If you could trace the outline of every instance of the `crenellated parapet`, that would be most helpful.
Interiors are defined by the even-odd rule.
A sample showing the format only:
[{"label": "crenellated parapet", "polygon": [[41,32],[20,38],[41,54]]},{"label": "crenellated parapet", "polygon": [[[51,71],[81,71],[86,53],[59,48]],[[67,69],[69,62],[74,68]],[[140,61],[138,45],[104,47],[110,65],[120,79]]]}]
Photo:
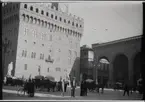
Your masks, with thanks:
[{"label": "crenellated parapet", "polygon": [[42,17],[43,17],[53,20],[53,21],[61,23],[65,25],[73,27],[79,29],[83,29],[83,24],[84,26],[83,22],[84,23],[83,19],[80,18],[75,16],[75,15],[68,14],[59,10],[55,10],[57,9],[53,7],[53,9],[50,5],[48,6],[36,3],[26,3],[28,4],[24,3],[21,3],[21,9],[24,9],[31,12],[32,13],[34,13]]},{"label": "crenellated parapet", "polygon": [[[47,5],[47,3],[42,3],[44,4],[38,3],[3,3],[3,24],[6,25],[10,23],[12,21],[19,20],[19,19],[27,23],[43,27],[49,29],[51,31],[56,31],[61,32],[72,35],[76,37],[82,38],[81,37],[83,32],[84,26],[84,20],[81,18],[74,15],[63,12],[62,11],[58,9],[58,10],[54,7],[50,6],[52,5]],[[13,13],[14,12],[16,13]]]},{"label": "crenellated parapet", "polygon": [[19,3],[2,3],[2,22],[3,26],[6,26],[14,23],[19,20]]}]

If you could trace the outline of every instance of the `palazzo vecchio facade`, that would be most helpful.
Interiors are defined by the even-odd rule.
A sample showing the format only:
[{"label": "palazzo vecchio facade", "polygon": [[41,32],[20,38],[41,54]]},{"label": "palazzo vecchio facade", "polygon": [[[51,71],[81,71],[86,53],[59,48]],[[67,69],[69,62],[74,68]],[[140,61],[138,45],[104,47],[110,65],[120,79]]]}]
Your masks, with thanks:
[{"label": "palazzo vecchio facade", "polygon": [[2,35],[4,48],[3,49],[3,69],[4,77],[7,73],[8,69],[8,64],[13,61],[13,66],[12,75],[18,77],[24,76],[24,78],[29,78],[29,76],[34,77],[38,75],[48,76],[47,75],[54,76],[55,80],[59,80],[62,76],[63,78],[69,77],[69,75],[74,76],[79,80],[79,69],[80,59],[79,61],[80,55],[80,41],[83,34],[84,26],[84,20],[69,13],[68,14],[68,9],[66,5],[61,4],[57,3],[3,3],[2,10]]}]

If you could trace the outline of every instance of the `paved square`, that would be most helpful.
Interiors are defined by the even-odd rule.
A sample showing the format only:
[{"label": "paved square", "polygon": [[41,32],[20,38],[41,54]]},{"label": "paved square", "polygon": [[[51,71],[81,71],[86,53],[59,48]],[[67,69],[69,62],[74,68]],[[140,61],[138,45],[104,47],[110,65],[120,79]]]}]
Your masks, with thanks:
[{"label": "paved square", "polygon": [[140,100],[142,99],[142,95],[138,94],[140,93],[134,92],[129,96],[128,97],[126,93],[126,96],[123,96],[123,91],[117,91],[106,89],[105,89],[103,94],[98,94],[95,92],[88,92],[88,96],[80,96],[80,88],[76,89],[76,97],[74,98],[73,99],[70,95],[70,88],[68,88],[67,92],[66,92],[64,97],[61,96],[61,92],[46,92],[44,91],[40,92],[36,91],[35,96],[35,97],[19,96],[17,96],[16,91],[17,93],[16,88],[12,90],[12,88],[10,87],[4,87],[3,90],[3,99],[6,100]]}]

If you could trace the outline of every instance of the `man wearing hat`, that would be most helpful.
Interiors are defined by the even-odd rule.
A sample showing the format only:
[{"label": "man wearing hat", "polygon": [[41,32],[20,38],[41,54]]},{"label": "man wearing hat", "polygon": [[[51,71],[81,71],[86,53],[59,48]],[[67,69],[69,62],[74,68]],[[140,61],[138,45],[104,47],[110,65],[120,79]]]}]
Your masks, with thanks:
[{"label": "man wearing hat", "polygon": [[74,76],[73,79],[71,82],[71,96],[74,97],[75,97],[75,93],[76,83],[76,78]]}]

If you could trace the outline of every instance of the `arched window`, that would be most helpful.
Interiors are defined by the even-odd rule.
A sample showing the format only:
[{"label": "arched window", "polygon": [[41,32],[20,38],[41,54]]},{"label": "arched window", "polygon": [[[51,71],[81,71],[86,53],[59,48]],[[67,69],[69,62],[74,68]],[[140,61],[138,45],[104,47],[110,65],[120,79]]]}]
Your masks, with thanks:
[{"label": "arched window", "polygon": [[76,27],[78,27],[78,24],[76,24]]},{"label": "arched window", "polygon": [[24,7],[25,8],[27,9],[27,4],[25,4]]},{"label": "arched window", "polygon": [[46,12],[46,16],[49,16],[49,14],[50,13]]},{"label": "arched window", "polygon": [[67,30],[65,27],[65,32],[66,34]]},{"label": "arched window", "polygon": [[72,30],[70,30],[70,34],[72,34]]},{"label": "arched window", "polygon": [[50,23],[48,21],[47,26],[48,24],[48,29],[50,27]]},{"label": "arched window", "polygon": [[72,26],[74,26],[74,22],[72,22]]},{"label": "arched window", "polygon": [[16,8],[19,8],[19,5],[17,3]]},{"label": "arched window", "polygon": [[66,19],[64,19],[64,23],[66,23]]},{"label": "arched window", "polygon": [[63,27],[63,31],[64,33],[64,29]]},{"label": "arched window", "polygon": [[30,19],[30,23],[33,23],[33,17],[31,15]]},{"label": "arched window", "polygon": [[81,24],[80,27],[82,27]]},{"label": "arched window", "polygon": [[34,19],[34,24],[38,23],[37,22],[37,19],[35,17]]},{"label": "arched window", "polygon": [[47,22],[45,20],[45,25],[43,26],[47,27]]},{"label": "arched window", "polygon": [[41,12],[42,16],[44,13],[43,9]]},{"label": "arched window", "polygon": [[68,21],[68,24],[70,24],[70,21]]},{"label": "arched window", "polygon": [[60,31],[62,31],[62,27],[60,27]]},{"label": "arched window", "polygon": [[37,14],[39,11],[37,7],[36,10]]},{"label": "arched window", "polygon": [[44,26],[44,21],[42,19],[41,24],[42,22],[42,26]]},{"label": "arched window", "polygon": [[52,29],[55,27],[53,26],[55,25],[51,24]]},{"label": "arched window", "polygon": [[60,21],[62,21],[62,18],[60,16]]},{"label": "arched window", "polygon": [[13,7],[13,10],[15,10],[15,4]]},{"label": "arched window", "polygon": [[55,31],[57,28],[57,26],[55,24],[54,27]]},{"label": "arched window", "polygon": [[57,16],[55,16],[55,20],[57,20]]},{"label": "arched window", "polygon": [[40,19],[38,19],[38,25],[40,25]]},{"label": "arched window", "polygon": [[30,21],[29,20],[29,16],[27,14],[26,18],[26,22]]},{"label": "arched window", "polygon": [[25,20],[25,14],[22,15],[23,20]]},{"label": "arched window", "polygon": [[30,10],[33,11],[33,7],[31,5]]},{"label": "arched window", "polygon": [[51,14],[51,18],[53,18],[53,14]]}]

